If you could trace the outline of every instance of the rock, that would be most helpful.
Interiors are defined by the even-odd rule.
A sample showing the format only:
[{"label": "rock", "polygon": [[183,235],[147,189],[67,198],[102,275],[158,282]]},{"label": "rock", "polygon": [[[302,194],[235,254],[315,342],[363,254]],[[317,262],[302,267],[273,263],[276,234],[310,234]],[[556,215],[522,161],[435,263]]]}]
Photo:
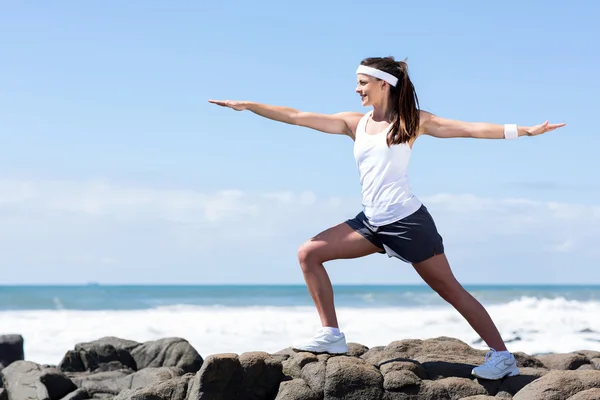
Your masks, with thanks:
[{"label": "rock", "polygon": [[441,392],[445,392],[450,399],[455,398],[459,398],[477,395],[487,395],[488,393],[485,388],[469,378],[453,377],[449,377],[430,382],[434,385],[442,388]]},{"label": "rock", "polygon": [[114,396],[110,394],[100,393],[96,393],[92,398],[92,399],[97,400],[114,400]]},{"label": "rock", "polygon": [[283,349],[272,354],[274,356],[280,356],[289,357],[293,356],[296,352],[290,347],[286,347],[288,348]]},{"label": "rock", "polygon": [[302,379],[304,379],[312,391],[321,397],[324,395],[324,391],[326,375],[326,368],[327,360],[331,357],[327,355],[319,355],[313,362],[309,362],[302,367],[301,374]]},{"label": "rock", "polygon": [[600,399],[600,388],[594,388],[590,389],[581,391],[570,397],[566,400],[596,400]]},{"label": "rock", "polygon": [[499,399],[507,399],[512,400],[513,398],[513,396],[509,393],[501,391],[494,396],[494,398]]},{"label": "rock", "polygon": [[411,360],[419,362],[425,370],[428,379],[437,379],[445,377],[471,377],[471,371],[473,367],[480,364],[484,360],[485,351],[474,349],[467,344],[454,338],[442,337],[434,339],[422,340],[409,339],[393,342],[383,348],[372,348],[361,357],[376,366],[396,360]]},{"label": "rock", "polygon": [[[549,372],[547,369],[538,369],[530,367],[520,368],[520,375],[496,381],[488,381],[478,380],[478,383],[482,384],[490,393],[496,393],[496,397],[501,392],[507,393],[513,396],[526,386],[535,381]],[[489,391],[489,388],[493,385],[497,387],[494,391]]]},{"label": "rock", "polygon": [[288,381],[284,381],[280,384],[277,396],[275,400],[321,400],[324,398],[318,395],[314,392],[312,390],[303,379],[293,379]]},{"label": "rock", "polygon": [[384,379],[383,384],[383,389],[389,391],[399,391],[407,387],[420,386],[421,380],[416,374],[411,371],[407,370],[390,370],[387,374],[383,375]]},{"label": "rock", "polygon": [[284,374],[293,378],[302,378],[301,372],[302,368],[309,363],[319,361],[316,355],[311,353],[305,352],[299,352],[293,354],[282,363],[283,369]]},{"label": "rock", "polygon": [[576,354],[580,354],[583,355],[589,359],[600,358],[600,351],[582,350],[578,351],[572,353]]},{"label": "rock", "polygon": [[[417,386],[404,387],[399,391],[385,391],[381,400],[427,400],[431,399],[440,400],[450,400],[451,398],[444,384],[438,381],[424,380]],[[458,399],[459,397],[455,396],[454,398]]]},{"label": "rock", "polygon": [[189,383],[193,376],[192,374],[186,374],[176,378],[154,383],[149,385],[135,389],[128,389],[124,390],[117,395],[113,400],[185,400],[187,395],[188,387]]},{"label": "rock", "polygon": [[163,382],[183,375],[182,369],[171,367],[160,367],[158,368],[147,368],[126,376],[114,379],[112,378],[101,380],[86,380],[82,382],[81,388],[85,389],[92,396],[98,393],[117,395],[123,391],[129,389],[133,390],[143,388],[150,385]]},{"label": "rock", "polygon": [[363,344],[349,342],[347,345],[348,345],[348,355],[356,357],[360,357],[370,349],[366,346],[362,345]]},{"label": "rock", "polygon": [[195,376],[188,392],[188,400],[215,400],[223,398],[229,398],[234,399],[237,395],[237,389],[235,384],[241,381],[242,370],[238,355],[233,353],[227,353],[208,356],[205,360],[201,368]]},{"label": "rock", "polygon": [[526,354],[522,352],[514,352],[513,355],[515,358],[520,369],[521,368],[527,368],[546,369],[545,365],[537,358]]},{"label": "rock", "polygon": [[554,370],[549,372],[542,377],[532,382],[515,394],[514,400],[559,400],[566,399],[579,392],[593,388],[600,388],[600,371],[593,370],[593,371],[586,370],[582,371],[562,370]]},{"label": "rock", "polygon": [[63,372],[84,372],[128,370],[137,371],[145,368],[168,367],[181,368],[185,373],[190,372],[195,373],[200,369],[203,359],[193,347],[183,338],[166,338],[140,343],[115,337],[104,337],[91,342],[77,344],[74,350],[68,351],[58,366]]},{"label": "rock", "polygon": [[[198,371],[204,361],[198,353],[184,338],[167,338],[141,343],[116,337],[103,337],[94,341],[76,344],[74,349],[67,352],[57,367],[65,373],[80,390],[74,397],[86,396],[95,398],[112,397],[117,395],[151,397],[157,394],[151,391],[156,389],[161,393],[177,393],[182,384],[181,380],[165,383],[188,373],[192,374]],[[141,389],[150,387],[150,392],[145,392]],[[187,395],[187,382],[185,391]]]},{"label": "rock", "polygon": [[347,356],[336,356],[327,360],[325,373],[324,392],[325,398],[333,400],[336,399],[353,400],[370,399],[376,400],[382,398],[383,392],[383,377],[377,368],[371,364],[359,358]]},{"label": "rock", "polygon": [[254,400],[275,398],[284,375],[281,361],[265,352],[248,352],[240,355],[234,354],[220,354],[207,357],[202,367],[196,374],[191,384],[188,396],[188,400],[231,398],[240,398]]},{"label": "rock", "polygon": [[10,365],[12,362],[17,361],[24,360],[24,340],[22,336],[14,334],[8,335],[0,335],[0,370]]},{"label": "rock", "polygon": [[135,347],[138,343],[113,337],[105,337],[94,341],[76,344],[74,350],[68,351],[58,365],[59,369],[64,372],[75,372],[94,371],[101,367],[104,371],[125,369],[137,370],[136,364],[129,350]]},{"label": "rock", "polygon": [[582,365],[589,364],[589,358],[582,354],[570,353],[566,353],[564,354],[553,354],[541,355],[537,357],[547,368],[554,370],[575,370],[582,366]]},{"label": "rock", "polygon": [[238,397],[244,399],[252,400],[273,399],[277,394],[279,385],[283,378],[282,363],[265,352],[248,352],[240,355],[239,360],[242,371],[242,378],[239,384],[239,388]]},{"label": "rock", "polygon": [[455,338],[442,337],[423,340],[407,339],[369,348],[358,343],[351,343],[347,355],[316,354],[285,349],[273,354],[258,352],[214,354],[204,358],[183,338],[166,338],[143,343],[112,337],[105,337],[91,342],[80,343],[67,352],[57,367],[37,364],[22,360],[14,361],[0,373],[7,389],[0,389],[0,400],[208,400],[215,399],[280,400],[363,399],[386,400],[457,400],[518,399],[538,400],[572,399],[577,400],[600,399],[600,352],[584,350],[561,354],[545,354],[536,356],[515,352],[521,375],[493,381],[474,378],[469,372],[483,361],[486,351],[475,349]]},{"label": "rock", "polygon": [[93,396],[90,396],[88,392],[84,389],[80,388],[70,393],[61,399],[62,400],[85,400],[90,398]]},{"label": "rock", "polygon": [[190,372],[194,373],[201,369],[203,359],[188,341],[182,338],[172,337],[146,342],[131,349],[130,353],[134,360],[138,369],[153,367],[175,367],[180,368],[186,373]]},{"label": "rock", "polygon": [[[8,366],[13,362],[17,361],[24,360],[24,341],[21,335],[12,334],[8,335],[0,335],[0,372],[4,368]],[[2,395],[6,396],[6,392],[2,391],[0,394],[0,400],[2,400]],[[3,386],[2,380],[0,378],[0,388],[4,387]]]},{"label": "rock", "polygon": [[15,361],[2,370],[2,378],[9,400],[28,400],[32,399],[43,400],[59,400],[71,392],[77,389],[74,383],[59,370],[51,367],[43,367],[35,363],[28,361]]},{"label": "rock", "polygon": [[65,373],[73,382],[77,387],[81,388],[85,382],[116,380],[130,375],[136,372],[130,369],[121,369],[123,370],[109,371],[96,371],[92,373],[87,372],[79,373]]},{"label": "rock", "polygon": [[398,392],[386,391],[384,398],[386,400],[427,400],[431,399],[440,400],[452,400],[477,395],[488,395],[487,391],[475,382],[467,378],[452,377],[435,380],[426,380],[421,382],[419,386],[407,387]]},{"label": "rock", "polygon": [[396,360],[384,362],[380,364],[379,368],[385,379],[386,374],[392,371],[397,371],[406,370],[411,372],[415,374],[418,378],[423,379],[427,379],[428,377],[427,372],[420,362],[408,359],[394,359]]}]

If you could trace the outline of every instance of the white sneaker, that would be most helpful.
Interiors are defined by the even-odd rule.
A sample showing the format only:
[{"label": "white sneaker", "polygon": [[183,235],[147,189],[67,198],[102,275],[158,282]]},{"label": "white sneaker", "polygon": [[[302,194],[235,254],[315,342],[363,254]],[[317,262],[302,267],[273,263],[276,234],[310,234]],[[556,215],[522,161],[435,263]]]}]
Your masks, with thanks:
[{"label": "white sneaker", "polygon": [[318,353],[342,354],[348,352],[348,347],[346,342],[345,336],[341,331],[339,335],[335,335],[327,331],[320,329],[314,337],[304,340],[298,341],[292,344],[292,349],[294,350]]},{"label": "white sneaker", "polygon": [[515,376],[521,374],[517,366],[516,360],[512,354],[508,356],[500,355],[492,348],[485,356],[485,362],[480,366],[473,368],[472,375],[482,379],[495,380],[501,379],[507,376]]}]

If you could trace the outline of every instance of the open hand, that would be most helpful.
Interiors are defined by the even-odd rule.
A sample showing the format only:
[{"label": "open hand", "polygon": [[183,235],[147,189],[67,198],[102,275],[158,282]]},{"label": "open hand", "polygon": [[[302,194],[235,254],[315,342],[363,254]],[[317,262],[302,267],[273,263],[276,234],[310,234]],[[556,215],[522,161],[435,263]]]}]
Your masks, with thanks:
[{"label": "open hand", "polygon": [[534,136],[542,134],[556,129],[562,127],[566,125],[565,123],[555,124],[549,124],[547,120],[544,123],[529,127],[526,127],[525,130],[528,136]]},{"label": "open hand", "polygon": [[241,111],[246,109],[246,105],[243,102],[231,100],[208,100],[209,102],[223,107],[227,107],[237,111]]}]

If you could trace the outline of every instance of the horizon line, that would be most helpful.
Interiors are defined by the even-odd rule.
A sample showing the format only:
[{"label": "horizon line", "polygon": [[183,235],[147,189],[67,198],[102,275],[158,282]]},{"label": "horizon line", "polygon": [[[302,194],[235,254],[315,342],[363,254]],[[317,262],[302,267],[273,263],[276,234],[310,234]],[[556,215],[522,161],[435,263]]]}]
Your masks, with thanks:
[{"label": "horizon line", "polygon": [[[220,286],[225,286],[229,287],[236,286],[241,287],[264,286],[292,286],[305,287],[306,283],[206,283],[183,283],[179,282],[167,283],[122,282],[114,283],[90,282],[66,283],[0,283],[0,287],[57,287],[61,286],[70,287],[93,287],[97,286],[104,287],[124,287],[169,286],[181,287],[190,286],[211,286],[215,287]],[[474,282],[470,283],[461,283],[462,286],[559,286],[563,287],[568,286],[600,286],[600,282],[594,283],[573,282],[569,283],[543,282],[522,282],[516,283],[504,282],[495,282],[491,283],[481,282]],[[425,283],[416,283],[332,283],[333,287],[356,286],[362,286],[366,287],[371,286],[387,287],[404,286],[417,286],[430,287]]]}]

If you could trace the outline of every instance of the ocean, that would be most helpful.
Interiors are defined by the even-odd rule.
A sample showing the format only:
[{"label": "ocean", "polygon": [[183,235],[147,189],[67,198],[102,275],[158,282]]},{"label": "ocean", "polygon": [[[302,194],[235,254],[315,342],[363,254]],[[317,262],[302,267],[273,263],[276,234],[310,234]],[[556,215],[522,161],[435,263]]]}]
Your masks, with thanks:
[{"label": "ocean", "polygon": [[[171,336],[183,337],[189,341],[203,357],[216,353],[256,351],[276,352],[287,347],[296,339],[311,335],[320,326],[318,316],[304,285],[207,286],[112,286],[91,284],[79,286],[0,286],[0,334],[18,333],[24,336],[26,359],[40,363],[57,364],[76,343],[94,340],[104,336],[115,336],[140,342]],[[510,351],[521,351],[531,354],[574,351],[583,349],[600,350],[600,286],[497,285],[464,285],[485,306],[503,335]],[[485,349],[478,336],[455,310],[425,285],[334,285],[336,306],[341,327],[350,342],[357,342],[372,347],[407,338],[456,337],[477,348]]]}]

